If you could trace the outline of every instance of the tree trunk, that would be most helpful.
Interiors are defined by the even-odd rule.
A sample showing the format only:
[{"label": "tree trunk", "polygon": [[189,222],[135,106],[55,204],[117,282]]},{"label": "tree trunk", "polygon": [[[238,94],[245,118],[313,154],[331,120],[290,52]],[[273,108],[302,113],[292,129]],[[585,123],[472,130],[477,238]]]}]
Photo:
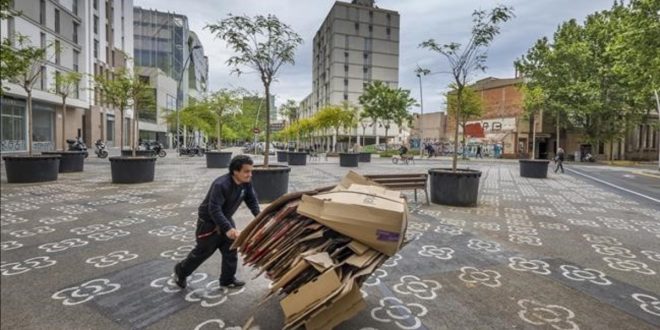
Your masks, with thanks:
[{"label": "tree trunk", "polygon": [[452,172],[456,172],[457,168],[458,146],[458,132],[460,120],[461,105],[462,99],[462,88],[458,88],[460,89],[457,92],[457,101],[456,118],[456,125],[454,135],[454,153],[452,161]]},{"label": "tree trunk", "polygon": [[220,149],[220,145],[221,133],[221,129],[220,120],[219,118],[216,122],[217,139],[216,142],[217,145],[216,146],[219,151]]},{"label": "tree trunk", "polygon": [[270,140],[270,110],[271,112],[270,105],[270,91],[268,83],[264,83],[266,99],[266,134],[264,162],[264,167],[268,167],[269,162]]},{"label": "tree trunk", "polygon": [[336,128],[335,130],[335,134],[333,144],[333,151],[336,153],[340,152],[339,151],[337,147],[338,143],[339,133],[339,128]]},{"label": "tree trunk", "polygon": [[126,107],[122,104],[123,105],[120,105],[120,130],[119,139],[120,153],[122,149],[123,151],[124,141],[123,142],[124,135],[124,107]]},{"label": "tree trunk", "polygon": [[134,108],[134,117],[132,137],[132,156],[134,157],[136,156],[137,148],[137,143],[138,139],[135,137],[139,136],[139,128],[138,124],[139,122],[139,118],[137,109],[137,105],[135,105]]},{"label": "tree trunk", "polygon": [[387,125],[385,128],[385,148],[387,152],[388,149],[388,134],[389,128]]},{"label": "tree trunk", "polygon": [[66,102],[66,97],[62,97],[62,134],[61,132],[62,138],[62,151],[66,151],[66,134],[65,130],[66,118],[66,111],[67,107]]},{"label": "tree trunk", "polygon": [[531,159],[534,160],[536,155],[535,150],[536,150],[535,146],[536,136],[536,119],[534,115],[532,115],[532,125],[533,125],[532,129],[533,133],[532,140],[532,155]]},{"label": "tree trunk", "polygon": [[31,90],[27,90],[27,99],[28,121],[28,139],[27,143],[28,155],[32,155],[32,145],[33,123],[32,102],[32,94]]},{"label": "tree trunk", "polygon": [[[557,111],[556,118],[556,145],[555,154],[557,154],[558,150],[560,147],[560,128],[559,111]],[[575,160],[578,161],[580,160]]]},{"label": "tree trunk", "polygon": [[610,162],[614,161],[613,160],[614,141],[614,139],[611,139],[609,143],[610,143],[610,148],[609,157],[608,157]]}]

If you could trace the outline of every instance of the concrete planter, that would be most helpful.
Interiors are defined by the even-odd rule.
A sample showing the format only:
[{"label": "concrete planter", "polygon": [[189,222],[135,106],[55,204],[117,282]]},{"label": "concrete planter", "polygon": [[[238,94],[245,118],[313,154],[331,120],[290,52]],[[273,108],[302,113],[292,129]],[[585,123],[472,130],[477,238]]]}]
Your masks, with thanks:
[{"label": "concrete planter", "polygon": [[288,151],[278,151],[276,152],[277,156],[277,162],[287,162],[288,160]]},{"label": "concrete planter", "polygon": [[547,178],[548,167],[550,160],[519,160],[520,170],[520,176],[530,178]]},{"label": "concrete planter", "polygon": [[125,183],[129,184],[138,183],[150,182],[154,181],[156,157],[110,157],[112,181],[114,183]]},{"label": "concrete planter", "polygon": [[288,152],[287,154],[288,160],[288,164],[294,166],[301,166],[306,165],[307,157],[307,153],[303,152]]},{"label": "concrete planter", "polygon": [[228,168],[232,157],[232,152],[214,151],[207,151],[206,154],[206,158],[207,168]]},{"label": "concrete planter", "polygon": [[289,175],[291,168],[287,166],[277,165],[269,165],[267,168],[262,165],[258,165],[253,167],[252,178],[252,185],[256,193],[259,203],[270,203],[288,192]]},{"label": "concrete planter", "polygon": [[[136,156],[139,157],[155,157],[156,155],[155,151],[151,150],[137,150],[136,152]],[[121,156],[124,157],[132,157],[132,150],[128,149],[123,149],[121,152]]]},{"label": "concrete planter", "polygon": [[339,153],[340,162],[340,166],[343,167],[358,167],[359,157],[360,159],[360,154],[358,153]]},{"label": "concrete planter", "polygon": [[86,156],[84,151],[52,151],[48,152],[42,152],[42,155],[60,155],[59,169],[59,173],[82,172],[84,169],[84,161]]},{"label": "concrete planter", "polygon": [[4,156],[5,165],[8,183],[29,183],[53,181],[57,180],[59,171],[60,157],[59,155],[42,155],[38,156]]},{"label": "concrete planter", "polygon": [[358,161],[361,162],[369,163],[371,160],[371,153],[361,152],[360,154],[359,152],[359,157]]},{"label": "concrete planter", "polygon": [[480,177],[482,173],[481,171],[465,169],[458,169],[454,173],[451,169],[435,168],[428,171],[430,178],[430,186],[431,200],[433,203],[453,206],[477,206],[478,194]]}]

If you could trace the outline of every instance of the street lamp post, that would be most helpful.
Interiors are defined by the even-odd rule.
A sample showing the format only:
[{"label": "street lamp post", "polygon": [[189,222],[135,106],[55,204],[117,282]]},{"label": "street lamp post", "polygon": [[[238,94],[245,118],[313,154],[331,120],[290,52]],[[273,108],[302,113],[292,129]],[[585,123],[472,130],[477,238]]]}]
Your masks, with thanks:
[{"label": "street lamp post", "polygon": [[[203,48],[199,45],[195,45],[194,47],[190,48],[189,53],[183,66],[177,85],[177,102],[176,107],[177,105],[176,114],[176,133],[177,151],[177,155],[181,154],[180,153],[180,143],[181,145],[180,136],[180,123],[179,114],[180,110],[179,105],[179,89],[181,89],[181,85],[183,77],[186,71],[186,68],[189,62],[192,58],[193,50]],[[183,96],[183,89],[181,93]]]},{"label": "street lamp post", "polygon": [[420,95],[420,107],[421,111],[420,120],[418,121],[419,125],[420,139],[419,138],[420,158],[423,154],[423,146],[422,142],[423,136],[423,126],[422,124],[424,112],[423,109],[423,97],[422,80],[422,76],[424,76],[430,73],[430,69],[424,69],[418,66],[417,67],[415,71],[416,75],[419,79]]}]

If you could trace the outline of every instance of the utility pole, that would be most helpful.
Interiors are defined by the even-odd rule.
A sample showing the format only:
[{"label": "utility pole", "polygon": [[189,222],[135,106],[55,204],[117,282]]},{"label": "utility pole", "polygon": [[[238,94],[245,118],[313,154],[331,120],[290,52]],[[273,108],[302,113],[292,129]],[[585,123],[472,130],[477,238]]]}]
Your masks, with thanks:
[{"label": "utility pole", "polygon": [[420,96],[420,105],[421,115],[418,121],[419,125],[420,139],[419,137],[420,158],[423,154],[423,142],[422,144],[423,136],[423,126],[422,124],[424,112],[423,103],[422,77],[432,72],[428,69],[424,69],[418,66],[416,67],[415,73],[419,80]]}]

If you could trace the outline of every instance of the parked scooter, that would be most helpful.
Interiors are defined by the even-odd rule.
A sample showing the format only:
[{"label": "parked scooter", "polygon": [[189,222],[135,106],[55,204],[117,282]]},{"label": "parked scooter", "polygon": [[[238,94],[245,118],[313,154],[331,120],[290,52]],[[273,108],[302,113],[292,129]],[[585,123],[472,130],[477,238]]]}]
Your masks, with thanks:
[{"label": "parked scooter", "polygon": [[82,137],[78,137],[75,139],[67,139],[66,141],[68,144],[68,150],[71,151],[83,151],[84,153],[84,157],[87,158],[89,154],[87,150],[87,149],[86,145],[82,139]]},{"label": "parked scooter", "polygon": [[181,146],[179,154],[180,156],[187,155],[190,157],[194,157],[196,155],[200,157],[204,155],[206,150],[205,149],[198,146],[190,146],[192,147]]},{"label": "parked scooter", "polygon": [[96,141],[95,146],[95,154],[100,158],[106,158],[108,155],[108,151],[106,150],[106,146],[104,142],[100,139]]},{"label": "parked scooter", "polygon": [[149,150],[153,150],[158,156],[162,158],[166,156],[166,152],[163,148],[162,144],[160,142],[154,141],[148,145]]}]

